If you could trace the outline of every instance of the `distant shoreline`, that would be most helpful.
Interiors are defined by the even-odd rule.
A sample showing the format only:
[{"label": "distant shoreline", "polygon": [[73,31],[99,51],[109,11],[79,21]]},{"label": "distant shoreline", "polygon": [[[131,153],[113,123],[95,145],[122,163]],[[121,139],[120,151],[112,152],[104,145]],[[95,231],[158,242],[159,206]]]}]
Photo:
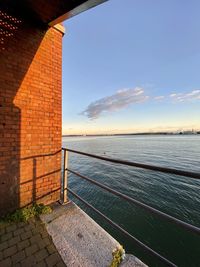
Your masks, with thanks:
[{"label": "distant shoreline", "polygon": [[94,137],[115,136],[127,136],[144,135],[199,135],[200,133],[200,131],[195,132],[185,131],[182,132],[175,133],[171,132],[155,132],[139,133],[128,133],[112,134],[88,134],[72,135],[62,135],[62,137]]}]

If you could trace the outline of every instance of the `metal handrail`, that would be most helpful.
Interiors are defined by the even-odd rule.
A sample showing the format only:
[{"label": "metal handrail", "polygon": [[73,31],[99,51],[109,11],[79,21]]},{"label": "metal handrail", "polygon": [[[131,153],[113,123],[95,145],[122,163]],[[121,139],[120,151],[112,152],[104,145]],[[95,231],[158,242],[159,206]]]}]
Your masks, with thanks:
[{"label": "metal handrail", "polygon": [[[197,173],[180,170],[175,169],[156,166],[133,162],[105,157],[83,152],[65,148],[61,148],[64,150],[64,161],[63,184],[63,190],[64,196],[67,191],[73,195],[101,216],[108,222],[123,233],[130,238],[140,247],[151,255],[156,256],[157,258],[168,266],[176,266],[176,265],[158,253],[153,250],[133,236],[126,231],[107,217],[86,201],[84,200],[74,192],[67,187],[67,177],[66,170],[106,190],[111,193],[120,197],[146,210],[151,213],[159,216],[184,228],[189,231],[195,233],[199,235],[200,233],[200,228],[182,221],[156,209],[126,195],[115,190],[92,179],[68,168],[67,165],[67,160],[66,153],[70,152],[90,157],[110,162],[140,168],[167,173],[188,177],[196,179],[200,179],[200,174]],[[63,199],[66,199],[66,195]]]},{"label": "metal handrail", "polygon": [[175,223],[175,224],[180,226],[190,232],[200,235],[200,228],[182,221],[172,216],[158,210],[148,205],[143,203],[124,194],[117,191],[90,178],[80,174],[68,168],[64,169],[66,170],[98,186],[113,194],[122,198],[129,202],[134,204],[140,207],[153,214],[157,215],[162,218],[167,220],[168,221]]},{"label": "metal handrail", "polygon": [[181,170],[176,169],[172,168],[161,167],[159,166],[145,164],[128,161],[124,160],[116,159],[111,158],[97,155],[83,152],[65,148],[61,148],[66,151],[70,152],[86,156],[114,163],[122,164],[123,165],[146,169],[150,170],[157,171],[165,173],[173,174],[181,176],[183,176],[196,179],[200,179],[200,174],[198,173]]},{"label": "metal handrail", "polygon": [[94,211],[99,215],[106,221],[129,238],[130,239],[131,239],[141,248],[152,256],[154,256],[158,258],[161,262],[166,264],[166,266],[176,267],[178,265],[176,265],[158,253],[149,247],[133,236],[121,227],[106,216],[98,210],[93,206],[86,201],[69,188],[64,189],[67,190],[69,192],[83,203]]}]

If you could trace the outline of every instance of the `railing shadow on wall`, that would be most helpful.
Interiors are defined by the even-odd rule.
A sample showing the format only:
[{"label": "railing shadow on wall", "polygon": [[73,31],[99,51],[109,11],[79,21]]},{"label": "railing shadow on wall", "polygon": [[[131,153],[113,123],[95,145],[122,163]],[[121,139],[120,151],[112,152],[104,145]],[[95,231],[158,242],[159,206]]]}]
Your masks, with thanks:
[{"label": "railing shadow on wall", "polygon": [[[21,162],[26,164],[26,161],[28,161],[28,165],[31,166],[32,172],[28,173],[28,175],[23,178],[24,181],[19,183],[20,189],[20,190],[23,200],[21,199],[22,203],[26,203],[22,205],[19,206],[21,207],[25,207],[31,204],[34,204],[38,202],[43,202],[45,199],[45,202],[51,202],[52,196],[52,195],[57,194],[57,195],[56,199],[60,197],[61,181],[57,182],[57,179],[55,179],[55,183],[52,178],[53,175],[61,177],[61,167],[56,169],[49,172],[43,173],[42,175],[38,175],[38,165],[40,165],[40,160],[45,161],[41,163],[43,165],[41,170],[43,171],[45,167],[45,162],[49,159],[54,162],[55,157],[58,156],[60,157],[61,149],[53,153],[51,153],[36,155],[28,157],[20,158]],[[50,176],[52,177],[49,181],[48,177]],[[46,184],[46,188],[42,186]],[[33,176],[30,178],[28,177]],[[30,162],[31,160],[32,164]],[[22,176],[21,179],[22,181]]]}]

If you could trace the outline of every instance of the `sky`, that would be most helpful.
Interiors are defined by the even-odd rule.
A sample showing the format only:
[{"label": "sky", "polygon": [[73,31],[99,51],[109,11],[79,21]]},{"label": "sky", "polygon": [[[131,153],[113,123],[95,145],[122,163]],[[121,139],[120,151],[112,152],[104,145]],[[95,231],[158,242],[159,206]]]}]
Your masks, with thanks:
[{"label": "sky", "polygon": [[164,1],[156,0],[110,0],[105,3],[76,16],[64,22],[66,33],[63,40],[63,134],[104,134],[167,131],[200,130],[200,18],[199,14],[200,6],[200,0],[168,0]]}]

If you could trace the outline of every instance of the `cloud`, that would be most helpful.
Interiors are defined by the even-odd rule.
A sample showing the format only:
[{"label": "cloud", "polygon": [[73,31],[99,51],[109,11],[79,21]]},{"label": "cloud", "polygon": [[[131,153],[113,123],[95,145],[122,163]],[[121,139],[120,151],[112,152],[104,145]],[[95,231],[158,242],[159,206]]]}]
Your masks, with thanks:
[{"label": "cloud", "polygon": [[[123,89],[118,91],[114,94],[113,95],[102,98],[89,104],[85,110],[79,114],[84,115],[90,119],[93,120],[98,118],[103,114],[111,112],[115,112],[133,104],[140,103],[144,102],[150,98],[147,94],[146,96],[144,89],[140,87],[135,87],[137,88],[127,89]],[[175,93],[175,92],[168,95],[163,96],[165,95],[152,96],[151,99],[154,100],[158,101],[165,100],[169,100],[173,102],[182,102],[182,103],[191,101],[200,100],[200,90],[193,90],[193,91],[186,93]]]},{"label": "cloud", "polygon": [[200,100],[200,90],[194,90],[188,93],[174,93],[170,94],[170,98],[176,102],[187,102],[196,100]]},{"label": "cloud", "polygon": [[173,93],[168,96],[172,97],[176,97],[178,95],[175,93]]},{"label": "cloud", "polygon": [[165,96],[157,96],[153,98],[156,100],[161,100],[165,98]]},{"label": "cloud", "polygon": [[91,103],[81,114],[86,116],[90,119],[96,119],[98,118],[104,113],[112,112],[120,110],[132,104],[139,103],[141,103],[145,101],[150,97],[146,95],[145,94],[143,88],[137,87],[136,88],[130,89],[123,89],[118,91],[114,94],[113,95],[102,98],[96,101]]}]

